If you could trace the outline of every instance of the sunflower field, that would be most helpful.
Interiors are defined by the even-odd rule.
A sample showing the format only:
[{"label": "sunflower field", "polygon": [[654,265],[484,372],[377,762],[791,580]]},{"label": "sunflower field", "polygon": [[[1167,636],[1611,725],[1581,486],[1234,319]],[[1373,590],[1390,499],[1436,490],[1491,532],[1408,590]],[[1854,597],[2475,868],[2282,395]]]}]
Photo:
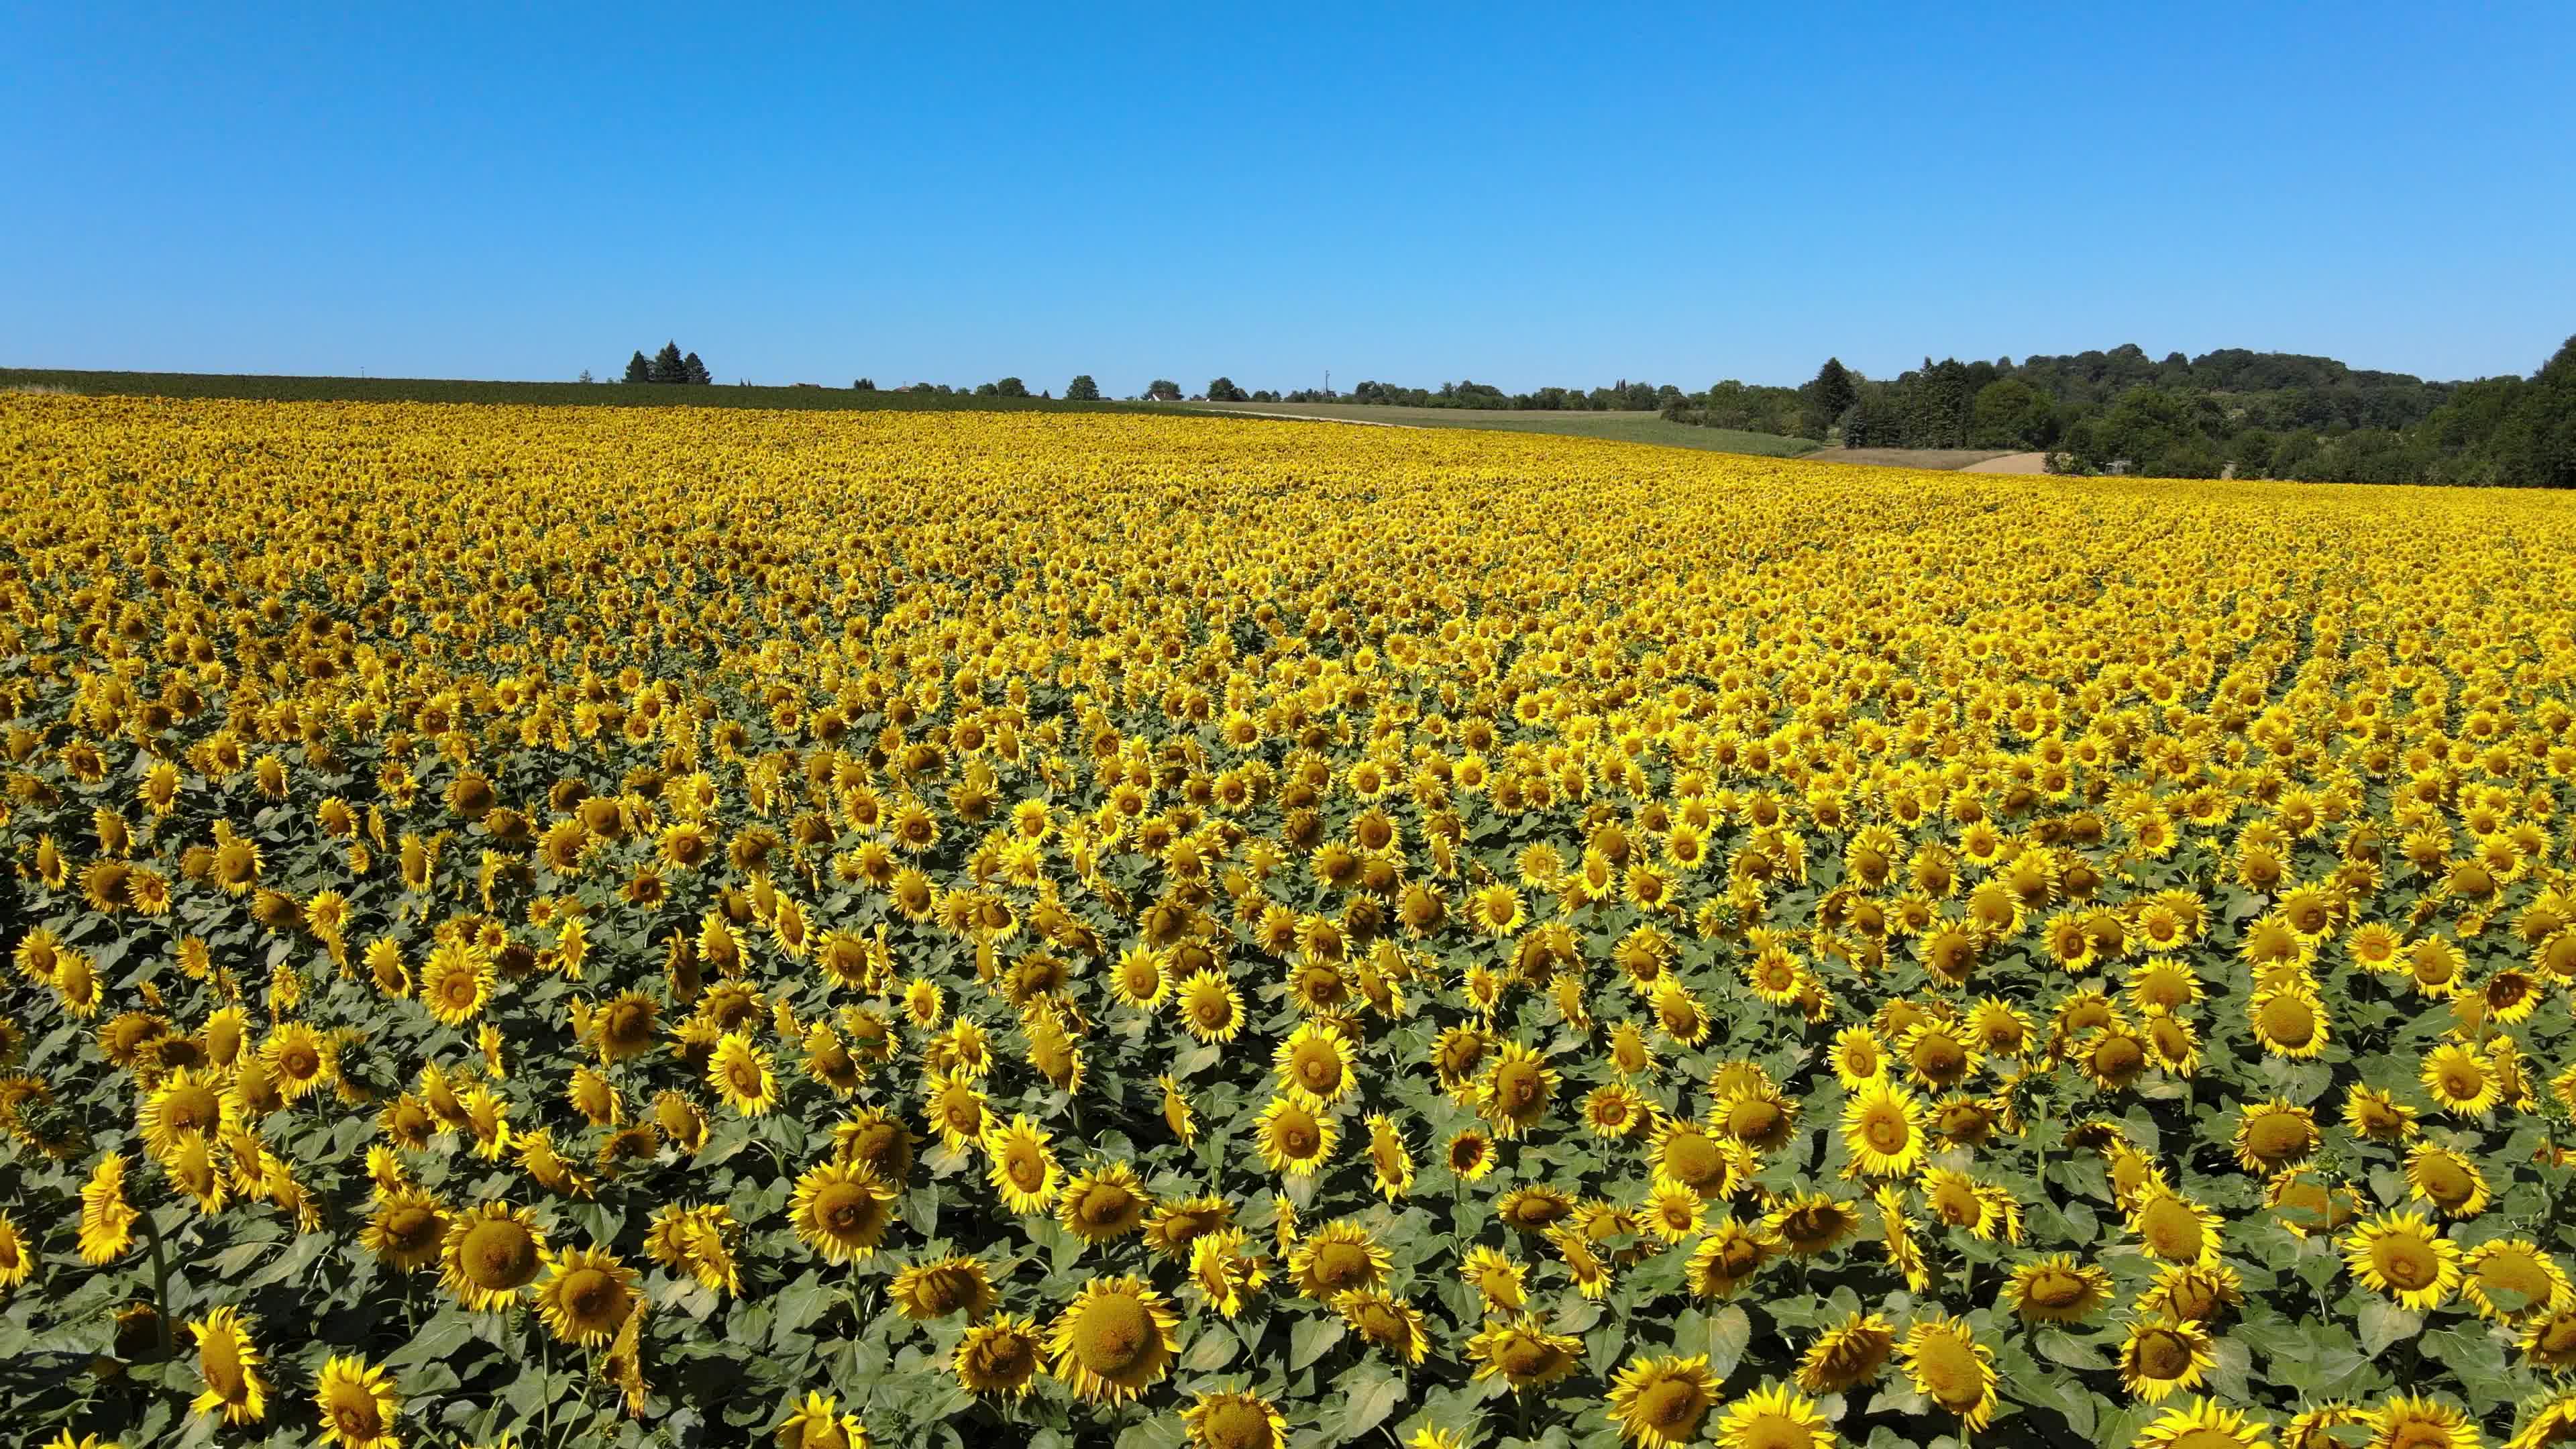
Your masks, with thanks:
[{"label": "sunflower field", "polygon": [[1033,1446],[1171,1449],[2015,1445],[2431,1449],[2576,1443],[2576,830],[2576,514],[2545,495],[1895,473],[1528,436],[1153,417],[279,403],[0,396],[0,1299],[0,1436],[25,1445]]}]

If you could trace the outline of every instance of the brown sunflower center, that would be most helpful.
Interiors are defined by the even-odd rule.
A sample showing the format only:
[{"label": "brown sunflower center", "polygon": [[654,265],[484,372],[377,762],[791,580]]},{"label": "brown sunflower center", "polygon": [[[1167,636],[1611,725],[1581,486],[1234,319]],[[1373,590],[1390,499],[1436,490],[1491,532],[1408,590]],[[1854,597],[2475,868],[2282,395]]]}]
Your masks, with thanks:
[{"label": "brown sunflower center", "polygon": [[1127,1294],[1112,1294],[1099,1297],[1079,1316],[1074,1337],[1076,1356],[1085,1368],[1102,1377],[1113,1377],[1126,1371],[1144,1357],[1155,1330],[1150,1314],[1141,1300]]}]

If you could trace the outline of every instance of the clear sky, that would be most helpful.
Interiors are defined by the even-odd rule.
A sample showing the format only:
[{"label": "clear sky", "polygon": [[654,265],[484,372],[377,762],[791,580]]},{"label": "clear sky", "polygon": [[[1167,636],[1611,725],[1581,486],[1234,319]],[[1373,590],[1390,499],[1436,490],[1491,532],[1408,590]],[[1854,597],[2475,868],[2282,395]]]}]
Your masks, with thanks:
[{"label": "clear sky", "polygon": [[2405,4],[1257,7],[937,7],[11,4],[0,27],[0,365],[515,378],[615,376],[630,351],[675,337],[725,380],[968,384],[1010,374],[1058,391],[1078,371],[1120,396],[1158,376],[1276,388],[1467,377],[1505,385],[1801,380],[1830,352],[1876,376],[1938,356],[1994,357],[2139,343],[2153,354],[2231,346],[2307,352],[2440,378],[2532,371],[2576,326],[2576,4]]}]

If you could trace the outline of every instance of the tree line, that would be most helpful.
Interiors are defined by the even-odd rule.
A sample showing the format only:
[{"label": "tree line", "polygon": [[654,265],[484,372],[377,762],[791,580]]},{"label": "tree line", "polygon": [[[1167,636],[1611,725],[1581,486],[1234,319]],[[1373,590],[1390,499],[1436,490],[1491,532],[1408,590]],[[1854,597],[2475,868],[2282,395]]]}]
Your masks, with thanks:
[{"label": "tree line", "polygon": [[712,381],[709,371],[694,351],[682,354],[675,342],[666,342],[665,346],[649,360],[641,350],[635,351],[626,367],[623,382],[630,383],[710,385]]},{"label": "tree line", "polygon": [[[2576,337],[2532,374],[2453,383],[2355,368],[2324,357],[2224,349],[2193,358],[2177,352],[2156,361],[2134,345],[2073,355],[1984,362],[1930,361],[1887,382],[1872,381],[1830,359],[1797,393],[1804,434],[1855,447],[2003,449],[2046,452],[2052,471],[2181,477],[2260,476],[2318,481],[2576,487]],[[1671,414],[1683,421],[1748,427],[1728,404],[1739,384],[1722,384]]]}]

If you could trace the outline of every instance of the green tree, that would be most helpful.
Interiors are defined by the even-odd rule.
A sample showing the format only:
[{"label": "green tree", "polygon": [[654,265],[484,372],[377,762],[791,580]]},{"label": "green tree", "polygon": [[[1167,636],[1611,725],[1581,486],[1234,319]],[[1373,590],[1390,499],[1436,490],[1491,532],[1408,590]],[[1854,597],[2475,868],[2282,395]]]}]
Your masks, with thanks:
[{"label": "green tree", "polygon": [[854,391],[874,393],[877,389],[872,378],[862,377],[854,381],[853,386]]},{"label": "green tree", "polygon": [[675,343],[666,341],[666,346],[656,354],[651,363],[649,381],[662,384],[678,384],[686,381],[685,359]]},{"label": "green tree", "polygon": [[1067,400],[1096,401],[1100,399],[1100,392],[1094,379],[1088,374],[1077,375],[1069,384],[1065,396]]},{"label": "green tree", "polygon": [[1974,395],[1969,445],[1981,448],[2044,448],[2055,441],[2056,425],[2055,410],[2050,400],[2030,385],[2015,378],[2004,378],[1988,383]]},{"label": "green tree", "polygon": [[1860,399],[1856,377],[1835,358],[1829,358],[1802,391],[1805,395],[1805,420],[1808,436],[1821,440]]},{"label": "green tree", "polygon": [[999,380],[995,385],[996,394],[1001,397],[1026,399],[1031,396],[1022,379],[1015,376],[1008,376]]},{"label": "green tree", "polygon": [[1205,395],[1208,401],[1215,402],[1239,403],[1248,400],[1247,394],[1227,377],[1219,376],[1208,384]]},{"label": "green tree", "polygon": [[625,370],[623,381],[627,383],[643,383],[651,381],[651,365],[643,353],[639,350],[634,352]]},{"label": "green tree", "polygon": [[1148,385],[1145,395],[1148,399],[1159,401],[1179,401],[1183,395],[1177,383],[1167,379],[1157,379]]},{"label": "green tree", "polygon": [[710,385],[712,380],[710,373],[697,354],[692,351],[687,354],[682,361],[682,382],[698,385]]}]

